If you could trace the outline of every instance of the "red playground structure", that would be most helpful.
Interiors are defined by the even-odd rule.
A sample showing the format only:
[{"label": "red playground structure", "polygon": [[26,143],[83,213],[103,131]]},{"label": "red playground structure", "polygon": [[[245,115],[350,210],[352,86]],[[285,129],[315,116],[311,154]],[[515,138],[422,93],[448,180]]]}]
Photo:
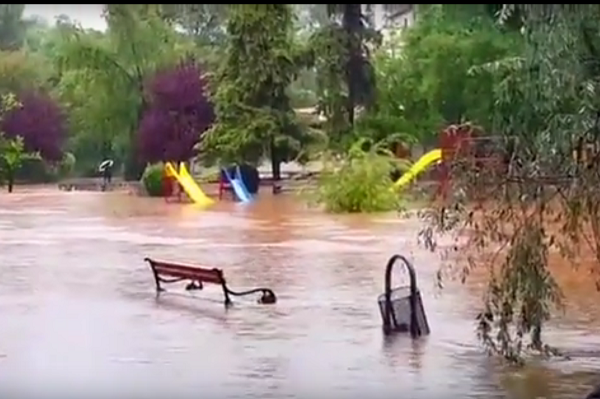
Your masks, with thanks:
[{"label": "red playground structure", "polygon": [[165,168],[163,173],[162,186],[162,192],[165,202],[182,202],[182,188],[178,182],[175,176],[169,173],[168,169]]},{"label": "red playground structure", "polygon": [[498,172],[506,172],[505,164],[503,155],[494,144],[499,139],[491,136],[484,136],[483,129],[469,123],[465,123],[458,125],[451,125],[440,132],[439,139],[439,146],[442,156],[441,163],[437,166],[436,175],[439,185],[438,195],[445,199],[451,184],[452,167],[455,162],[460,161],[468,165],[472,168],[482,168],[490,170],[498,170]]}]

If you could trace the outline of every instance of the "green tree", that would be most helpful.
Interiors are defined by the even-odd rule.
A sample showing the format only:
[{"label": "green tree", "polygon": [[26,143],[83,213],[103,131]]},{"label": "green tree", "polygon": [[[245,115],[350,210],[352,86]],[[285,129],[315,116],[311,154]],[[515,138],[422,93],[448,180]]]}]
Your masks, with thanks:
[{"label": "green tree", "polygon": [[305,137],[298,125],[286,91],[298,70],[295,59],[293,36],[293,14],[290,5],[231,5],[228,11],[226,54],[214,78],[216,90],[214,97],[216,109],[216,121],[212,129],[206,132],[202,146],[204,150],[215,155],[223,162],[258,162],[263,155],[268,154],[271,158],[274,178],[279,179],[280,163],[288,160],[297,154]]},{"label": "green tree", "polygon": [[[311,36],[319,29],[330,21],[327,12],[327,8],[325,4],[294,4],[293,9],[296,15],[295,22],[295,34],[296,40],[301,49],[309,46]],[[294,108],[302,108],[313,107],[318,104],[317,91],[317,74],[314,67],[310,66],[299,71],[297,76],[287,91]]]},{"label": "green tree", "polygon": [[44,63],[45,59],[37,54],[33,54],[21,50],[19,51],[0,51],[0,90],[3,92],[10,92],[17,93],[32,88],[38,88],[46,86],[52,70]]},{"label": "green tree", "polygon": [[6,180],[7,189],[9,193],[13,192],[16,172],[22,167],[25,160],[30,159],[38,159],[39,157],[35,154],[26,153],[22,138],[18,137],[15,139],[5,139],[0,133],[0,183],[3,179]]},{"label": "green tree", "polygon": [[[325,128],[333,142],[339,142],[354,125],[356,108],[360,106],[369,107],[375,103],[375,75],[370,60],[370,47],[379,43],[381,39],[380,35],[365,24],[360,4],[328,4],[327,11],[330,19],[328,24],[322,27],[312,35],[309,46],[310,54],[309,66],[316,68],[319,108],[327,119]],[[341,15],[341,23],[337,21]]]},{"label": "green tree", "polygon": [[437,5],[419,6],[417,24],[395,39],[397,48],[385,49],[395,55],[390,58],[387,54],[379,56],[379,70],[383,72],[387,91],[402,103],[402,110],[408,122],[406,128],[414,133],[421,141],[434,142],[441,127],[467,120],[479,123],[487,130],[491,130],[491,117],[494,106],[494,77],[488,73],[471,74],[471,68],[519,54],[523,38],[516,33],[504,31],[490,16],[486,6]]},{"label": "green tree", "polygon": [[[2,132],[0,132],[0,184],[5,180],[9,194],[13,191],[15,175],[16,171],[20,168],[26,159],[37,158],[36,154],[30,154],[25,151],[22,138],[11,139],[5,138]],[[0,119],[8,112],[19,105],[15,96],[11,94],[5,94],[0,97]]]},{"label": "green tree", "polygon": [[70,106],[73,126],[77,133],[73,143],[81,148],[73,151],[78,161],[87,158],[80,152],[95,151],[96,162],[108,156],[124,161],[126,179],[138,179],[143,171],[143,167],[136,157],[134,135],[146,104],[144,93],[144,80],[146,75],[164,64],[175,62],[188,48],[177,40],[177,35],[160,19],[157,9],[132,5],[106,5],[105,15],[108,23],[107,34],[99,36],[95,32],[74,31],[61,45],[58,61],[63,72],[60,85],[60,91],[63,98]]},{"label": "green tree", "polygon": [[0,4],[0,50],[16,50],[21,48],[23,44],[27,28],[29,22],[23,18],[23,14],[25,6],[24,4]]},{"label": "green tree", "polygon": [[194,55],[196,59],[201,60],[210,75],[217,68],[225,50],[227,4],[160,4],[160,17],[170,25],[178,34],[183,40],[191,42],[194,46],[187,51]]},{"label": "green tree", "polygon": [[160,8],[161,16],[167,21],[171,23],[185,35],[193,39],[195,43],[199,46],[222,44],[225,38],[227,4],[162,4]]}]

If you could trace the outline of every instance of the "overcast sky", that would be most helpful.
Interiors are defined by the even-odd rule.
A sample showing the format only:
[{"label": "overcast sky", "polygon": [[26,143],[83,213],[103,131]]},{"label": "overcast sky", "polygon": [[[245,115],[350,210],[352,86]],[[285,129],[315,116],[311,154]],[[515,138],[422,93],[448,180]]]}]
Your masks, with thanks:
[{"label": "overcast sky", "polygon": [[104,20],[101,16],[102,8],[102,4],[86,4],[82,5],[62,4],[54,4],[50,5],[42,4],[36,4],[34,5],[25,5],[25,9],[24,13],[26,17],[37,15],[45,19],[50,23],[54,23],[57,16],[63,14],[69,16],[71,20],[77,21],[85,28],[91,28],[99,30],[106,30],[106,24]]}]

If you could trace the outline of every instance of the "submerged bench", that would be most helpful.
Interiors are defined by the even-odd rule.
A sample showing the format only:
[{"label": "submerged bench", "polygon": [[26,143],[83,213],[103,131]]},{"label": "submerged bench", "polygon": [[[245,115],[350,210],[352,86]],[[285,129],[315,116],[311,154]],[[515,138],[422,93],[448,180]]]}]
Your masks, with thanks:
[{"label": "submerged bench", "polygon": [[202,290],[205,283],[210,284],[221,285],[224,296],[224,303],[227,307],[232,304],[230,296],[243,296],[258,293],[262,294],[258,301],[260,304],[272,304],[276,302],[276,295],[271,289],[265,288],[257,288],[239,292],[233,291],[229,289],[221,269],[214,268],[210,269],[201,267],[145,258],[144,260],[150,264],[155,280],[157,293],[164,291],[160,283],[166,284],[184,281],[190,281],[186,286],[186,290]]}]

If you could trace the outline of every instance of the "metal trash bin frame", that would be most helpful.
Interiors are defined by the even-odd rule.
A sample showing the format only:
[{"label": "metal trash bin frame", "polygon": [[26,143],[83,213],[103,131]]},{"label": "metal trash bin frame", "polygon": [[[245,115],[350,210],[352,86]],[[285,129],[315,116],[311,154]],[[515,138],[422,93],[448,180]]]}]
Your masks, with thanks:
[{"label": "metal trash bin frame", "polygon": [[[392,271],[397,261],[402,261],[409,274],[409,291],[410,323],[409,330],[411,337],[415,338],[424,335],[428,335],[430,331],[420,294],[417,285],[416,273],[413,266],[406,257],[396,254],[391,257],[388,262],[385,270],[384,295],[383,293],[384,300],[383,309],[380,304],[383,322],[383,330],[385,334],[389,334],[397,332],[406,332],[398,329],[398,325],[392,299],[392,292],[396,289],[405,287],[398,287],[392,290]],[[418,312],[420,310],[422,316],[420,319]]]}]

